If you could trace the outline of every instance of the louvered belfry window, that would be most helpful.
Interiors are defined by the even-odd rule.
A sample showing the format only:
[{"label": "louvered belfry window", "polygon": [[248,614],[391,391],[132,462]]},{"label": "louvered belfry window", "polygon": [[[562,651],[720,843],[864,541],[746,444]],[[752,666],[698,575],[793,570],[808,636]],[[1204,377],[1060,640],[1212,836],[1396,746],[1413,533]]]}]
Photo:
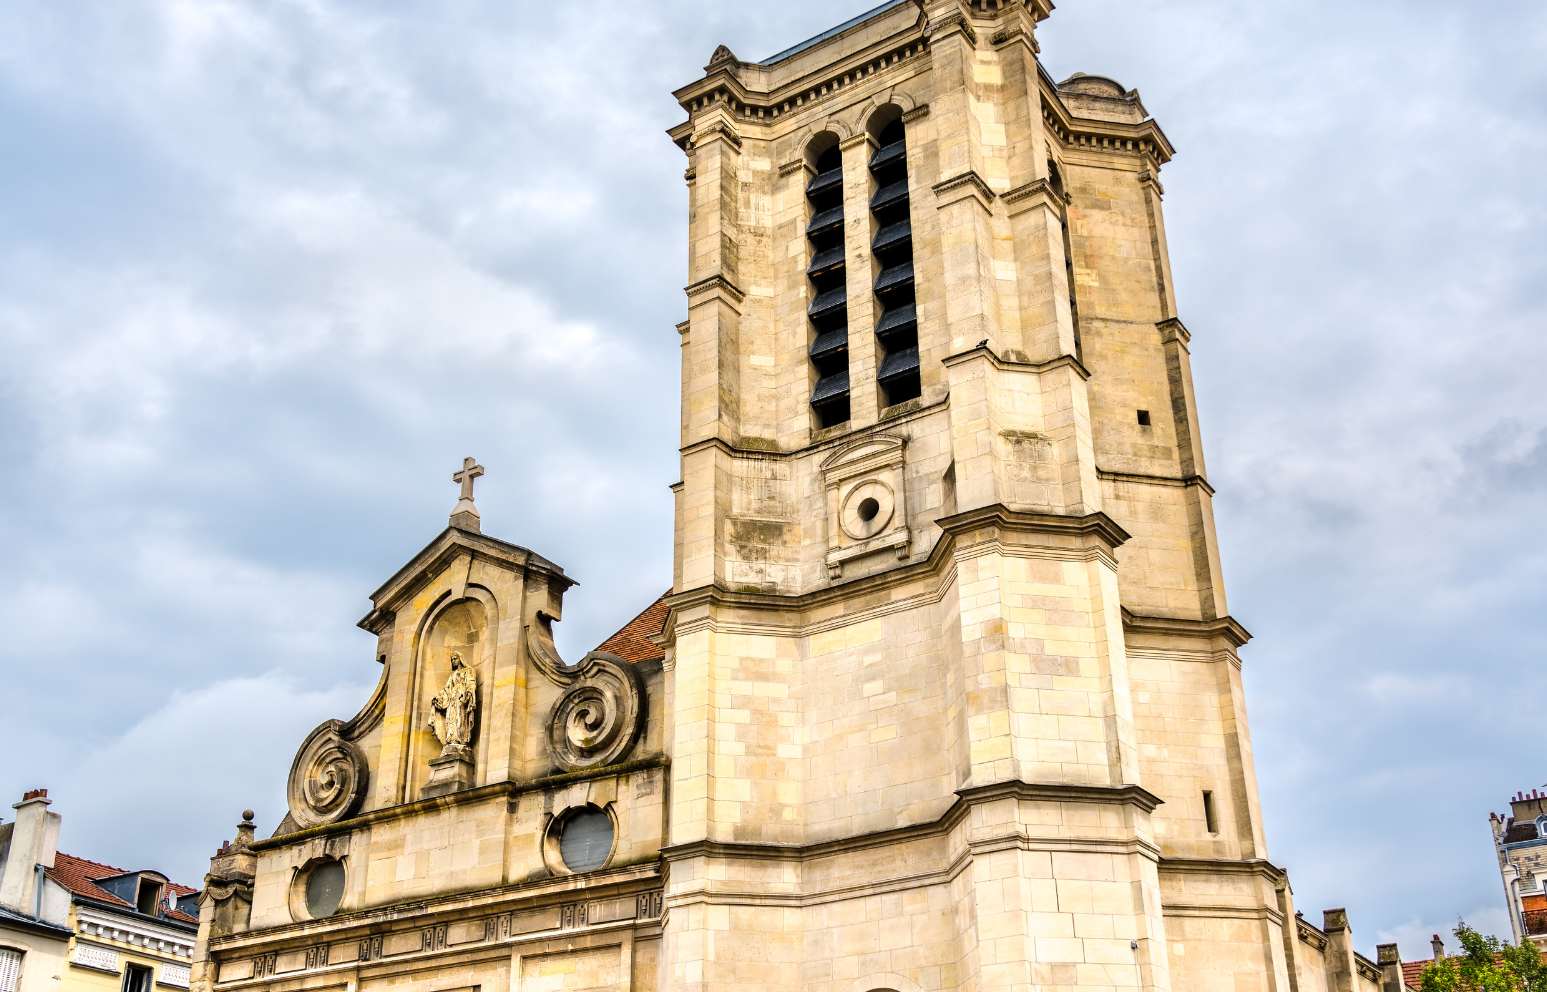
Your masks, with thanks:
[{"label": "louvered belfry window", "polygon": [[1072,241],[1069,228],[1067,194],[1060,172],[1056,164],[1049,160],[1048,165],[1050,186],[1057,200],[1058,206],[1065,263],[1069,305],[1076,358],[1082,359],[1079,316],[1074,265],[1072,255]]},{"label": "louvered belfry window", "polygon": [[874,235],[872,251],[877,271],[874,290],[878,305],[877,339],[880,347],[877,377],[884,406],[891,406],[920,396],[921,390],[906,144],[903,121],[899,117],[881,129],[869,166],[876,188],[871,201]]},{"label": "louvered belfry window", "polygon": [[842,153],[836,142],[815,158],[815,174],[805,189],[811,212],[807,230],[810,252],[807,275],[811,285],[811,301],[807,309],[813,335],[809,355],[816,376],[810,403],[819,428],[838,425],[850,420],[846,279],[844,230]]}]

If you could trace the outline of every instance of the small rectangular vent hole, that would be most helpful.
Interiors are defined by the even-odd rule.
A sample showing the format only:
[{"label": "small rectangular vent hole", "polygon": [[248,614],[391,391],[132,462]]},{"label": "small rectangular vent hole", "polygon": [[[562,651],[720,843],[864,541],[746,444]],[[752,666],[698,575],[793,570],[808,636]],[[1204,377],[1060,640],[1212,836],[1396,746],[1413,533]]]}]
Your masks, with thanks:
[{"label": "small rectangular vent hole", "polygon": [[1150,411],[1141,409],[1137,411],[1137,421],[1140,426],[1147,427],[1151,425],[1151,420]]}]

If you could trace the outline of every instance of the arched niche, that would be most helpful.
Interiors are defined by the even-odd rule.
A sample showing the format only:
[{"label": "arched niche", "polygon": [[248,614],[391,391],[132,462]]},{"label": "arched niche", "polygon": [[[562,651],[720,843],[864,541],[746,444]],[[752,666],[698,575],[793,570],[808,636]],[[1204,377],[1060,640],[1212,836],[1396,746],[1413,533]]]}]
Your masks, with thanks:
[{"label": "arched niche", "polygon": [[410,717],[404,798],[410,801],[417,798],[431,775],[430,760],[439,756],[443,747],[430,728],[431,701],[445,684],[452,669],[451,656],[456,652],[476,676],[478,691],[472,746],[475,757],[474,782],[481,785],[488,765],[490,722],[494,717],[492,692],[497,606],[488,591],[470,586],[459,599],[448,598],[428,612],[416,640],[414,685]]}]

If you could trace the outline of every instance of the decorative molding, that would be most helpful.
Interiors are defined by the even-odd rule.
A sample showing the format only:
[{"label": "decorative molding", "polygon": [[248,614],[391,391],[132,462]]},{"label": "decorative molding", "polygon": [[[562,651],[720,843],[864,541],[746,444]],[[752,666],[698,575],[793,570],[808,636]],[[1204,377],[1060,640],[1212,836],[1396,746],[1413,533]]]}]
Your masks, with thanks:
[{"label": "decorative molding", "polygon": [[905,437],[876,432],[852,440],[831,453],[820,464],[825,498],[826,562],[830,580],[840,578],[845,562],[878,552],[890,551],[903,561],[910,553],[911,536],[907,523],[906,491],[904,473]]},{"label": "decorative molding", "polygon": [[1324,950],[1329,942],[1325,933],[1311,924],[1302,917],[1297,916],[1296,923],[1297,936],[1299,940],[1318,952]]},{"label": "decorative molding", "polygon": [[989,528],[1084,537],[1093,537],[1114,550],[1131,539],[1131,535],[1103,511],[1078,516],[1014,510],[999,503],[940,518],[935,522],[948,534],[955,537],[976,529]]},{"label": "decorative molding", "polygon": [[116,950],[77,940],[70,959],[72,964],[116,974],[119,969],[118,954]]},{"label": "decorative molding", "polygon": [[[696,297],[714,293],[728,297],[735,304],[739,304],[745,299],[745,293],[731,281],[721,274],[715,274],[700,280],[685,287],[684,291],[691,302]],[[690,302],[690,307],[694,304]]]},{"label": "decorative molding", "polygon": [[550,753],[561,768],[571,771],[586,771],[612,765],[624,758],[642,733],[645,707],[643,683],[633,665],[614,655],[597,651],[587,654],[577,666],[565,665],[553,641],[551,615],[539,609],[535,622],[527,625],[524,633],[528,657],[552,683],[566,689],[549,714],[547,736]]},{"label": "decorative molding", "polygon": [[941,41],[959,35],[965,39],[968,45],[975,48],[978,44],[976,32],[967,16],[959,9],[955,9],[928,24],[927,28],[930,45],[936,45]]},{"label": "decorative molding", "polygon": [[1097,471],[1098,479],[1138,484],[1158,485],[1181,488],[1196,487],[1202,488],[1211,496],[1215,494],[1215,490],[1203,476],[1195,474],[1183,477],[1173,477],[1115,471],[1103,469],[1098,466]]},{"label": "decorative molding", "polygon": [[851,149],[863,145],[867,145],[873,148],[876,147],[876,139],[866,131],[862,131],[858,133],[844,138],[839,141],[839,147],[842,152],[847,152]]},{"label": "decorative molding", "polygon": [[274,836],[251,845],[254,852],[276,850],[290,845],[300,840],[346,833],[367,825],[389,822],[437,810],[497,797],[513,800],[520,795],[547,790],[555,786],[581,781],[614,777],[639,771],[669,768],[670,762],[664,755],[654,755],[607,766],[546,776],[525,782],[499,782],[444,796],[439,796],[365,812],[349,821],[325,825]]},{"label": "decorative molding", "polygon": [[1070,368],[1083,380],[1089,380],[1092,374],[1075,355],[1066,354],[1038,363],[1025,362],[999,355],[991,346],[984,342],[973,348],[947,356],[941,362],[948,367],[959,365],[978,357],[986,357],[998,370],[1026,372],[1039,374],[1062,368]]},{"label": "decorative molding", "polygon": [[942,208],[968,196],[974,198],[985,211],[991,211],[996,194],[974,171],[970,170],[942,180],[931,187],[937,201],[937,205]]},{"label": "decorative molding", "polygon": [[562,568],[528,549],[486,535],[448,527],[371,595],[373,609],[357,623],[360,628],[377,635],[385,633],[393,622],[397,605],[441,572],[452,560],[462,555],[470,556],[469,571],[475,561],[487,561],[501,568],[523,574],[537,574],[561,591],[575,584],[574,580],[565,575]]},{"label": "decorative molding", "polygon": [[909,125],[928,116],[930,112],[930,105],[925,103],[903,112],[901,119],[905,125]]},{"label": "decorative molding", "polygon": [[1226,616],[1209,620],[1202,620],[1139,615],[1123,606],[1122,615],[1125,632],[1188,636],[1200,638],[1222,638],[1233,648],[1243,647],[1253,636],[1234,617]]},{"label": "decorative molding", "polygon": [[805,79],[772,92],[756,93],[748,91],[732,69],[740,66],[723,63],[697,82],[678,90],[675,95],[690,119],[667,132],[684,151],[693,146],[696,137],[693,126],[694,116],[719,107],[739,122],[766,123],[803,110],[808,106],[869,79],[884,70],[912,61],[928,53],[931,43],[923,37],[914,37],[892,45],[881,52],[845,69],[837,70],[819,79]]},{"label": "decorative molding", "polygon": [[192,925],[164,924],[127,909],[120,914],[104,904],[99,907],[76,899],[76,930],[79,935],[108,940],[141,948],[150,953],[191,959],[195,941],[195,930]]},{"label": "decorative molding", "polygon": [[1148,171],[1155,173],[1175,155],[1175,149],[1154,119],[1148,117],[1138,122],[1118,122],[1079,117],[1070,110],[1058,90],[1058,86],[1038,64],[1038,72],[1043,121],[1047,130],[1064,146],[1104,153],[1118,153],[1138,155],[1151,166]]},{"label": "decorative molding", "polygon": [[369,775],[367,764],[359,748],[341,735],[346,724],[334,718],[324,722],[311,732],[300,747],[292,763],[287,784],[287,799],[290,816],[298,826],[305,828],[346,819],[358,810],[365,796]]},{"label": "decorative molding", "polygon": [[191,973],[189,965],[169,964],[163,964],[157,971],[156,984],[181,989],[189,989]]},{"label": "decorative molding", "polygon": [[1156,323],[1157,329],[1160,333],[1163,343],[1178,342],[1184,349],[1189,346],[1191,338],[1190,332],[1178,317],[1169,317]]},{"label": "decorative molding", "polygon": [[786,178],[799,172],[809,172],[813,171],[808,163],[803,157],[781,164],[778,169],[778,174],[780,178]]}]

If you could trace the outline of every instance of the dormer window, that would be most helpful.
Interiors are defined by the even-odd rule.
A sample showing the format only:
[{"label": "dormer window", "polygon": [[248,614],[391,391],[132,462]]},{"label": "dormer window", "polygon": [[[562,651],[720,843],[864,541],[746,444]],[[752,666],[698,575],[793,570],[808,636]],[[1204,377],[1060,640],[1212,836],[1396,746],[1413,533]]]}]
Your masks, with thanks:
[{"label": "dormer window", "polygon": [[142,914],[155,916],[160,914],[162,900],[165,884],[146,876],[141,876],[136,897],[136,909]]},{"label": "dormer window", "polygon": [[164,909],[164,903],[168,889],[168,879],[154,871],[140,871],[95,880],[96,885],[132,906],[137,912],[149,916],[162,916]]}]

